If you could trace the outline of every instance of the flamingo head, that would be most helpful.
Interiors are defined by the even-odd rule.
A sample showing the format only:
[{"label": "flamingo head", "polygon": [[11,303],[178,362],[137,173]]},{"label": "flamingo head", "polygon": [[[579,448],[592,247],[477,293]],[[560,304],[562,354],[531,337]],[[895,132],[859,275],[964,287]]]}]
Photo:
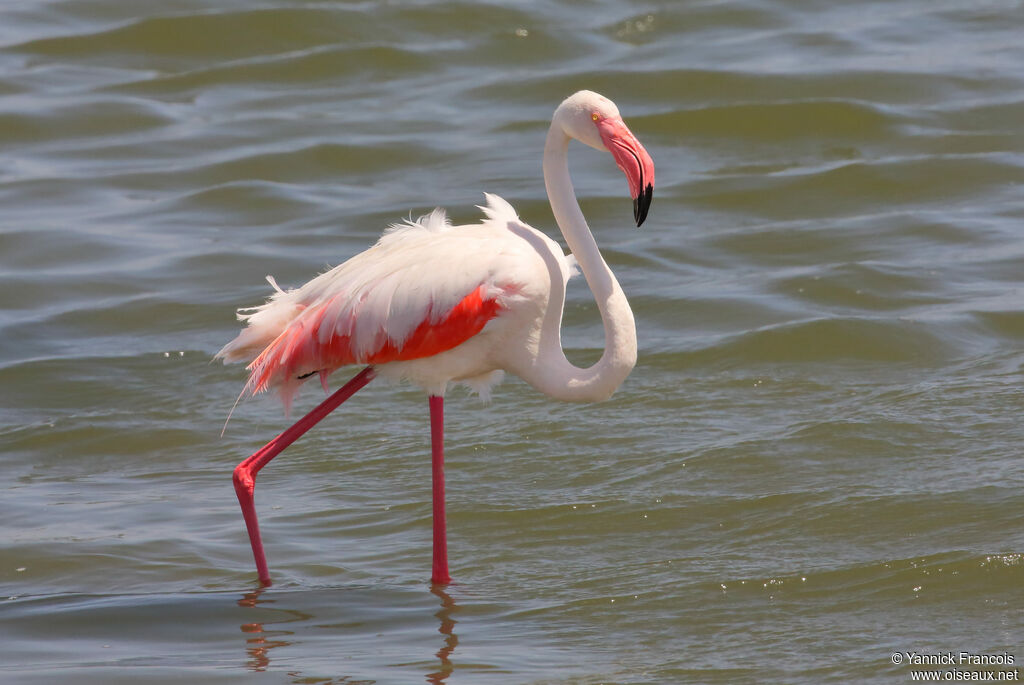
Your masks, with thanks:
[{"label": "flamingo head", "polygon": [[593,148],[611,152],[618,166],[626,176],[634,203],[634,217],[638,227],[645,221],[652,199],[655,174],[654,162],[643,146],[623,121],[616,105],[609,99],[595,92],[583,90],[565,99],[556,112],[556,117],[561,119],[563,130],[570,136]]}]

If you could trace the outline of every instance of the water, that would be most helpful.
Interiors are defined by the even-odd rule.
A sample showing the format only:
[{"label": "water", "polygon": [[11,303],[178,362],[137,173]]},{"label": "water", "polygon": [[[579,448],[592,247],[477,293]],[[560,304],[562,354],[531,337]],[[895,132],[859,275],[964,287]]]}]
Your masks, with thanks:
[{"label": "water", "polygon": [[[909,682],[911,667],[892,664],[892,652],[1008,653],[1024,660],[1023,470],[1024,246],[1024,21],[1020,2],[687,2],[379,3],[90,0],[6,3],[0,11],[0,672],[2,683],[732,683]],[[539,172],[543,137],[555,104],[583,86],[613,97],[656,161],[659,180],[647,225],[634,230],[624,181],[608,157],[575,145],[570,159],[581,203],[638,316],[639,366],[611,402],[591,406],[557,405],[511,378],[487,405],[459,392],[448,397],[449,527],[454,585],[431,590],[427,401],[416,390],[374,383],[260,474],[257,499],[275,585],[260,593],[229,475],[233,466],[287,424],[271,397],[241,404],[222,439],[218,434],[245,375],[209,359],[238,330],[232,311],[267,295],[266,273],[292,286],[368,246],[388,223],[444,205],[458,222],[475,220],[484,189],[504,195],[532,225],[554,231]],[[582,364],[598,357],[602,327],[584,284],[572,286],[563,335],[571,358]],[[296,408],[310,408],[319,395],[309,387]]]}]

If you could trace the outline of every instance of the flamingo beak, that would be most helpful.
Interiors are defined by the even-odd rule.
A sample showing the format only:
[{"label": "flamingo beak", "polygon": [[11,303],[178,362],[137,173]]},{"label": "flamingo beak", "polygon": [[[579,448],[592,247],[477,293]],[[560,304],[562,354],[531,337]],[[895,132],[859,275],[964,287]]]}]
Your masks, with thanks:
[{"label": "flamingo beak", "polygon": [[629,129],[621,118],[613,117],[595,119],[602,142],[612,154],[617,165],[626,176],[634,203],[634,217],[638,227],[643,223],[647,216],[652,199],[655,174],[653,160],[635,136]]}]

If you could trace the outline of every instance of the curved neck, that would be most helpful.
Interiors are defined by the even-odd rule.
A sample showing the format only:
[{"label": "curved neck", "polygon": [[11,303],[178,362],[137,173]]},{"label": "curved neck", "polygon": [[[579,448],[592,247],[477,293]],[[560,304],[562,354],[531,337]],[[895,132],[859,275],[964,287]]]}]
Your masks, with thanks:
[{"label": "curved neck", "polygon": [[570,401],[598,401],[608,398],[626,378],[635,364],[637,355],[635,323],[624,293],[602,256],[577,202],[569,173],[567,157],[569,138],[556,117],[547,135],[543,165],[545,184],[554,217],[589,286],[601,314],[605,333],[605,348],[598,362],[586,369],[578,368],[567,360],[562,349],[560,335],[562,313],[565,300],[565,281],[561,268],[551,269],[551,296],[541,328],[537,364],[529,381],[542,391],[558,399]]}]

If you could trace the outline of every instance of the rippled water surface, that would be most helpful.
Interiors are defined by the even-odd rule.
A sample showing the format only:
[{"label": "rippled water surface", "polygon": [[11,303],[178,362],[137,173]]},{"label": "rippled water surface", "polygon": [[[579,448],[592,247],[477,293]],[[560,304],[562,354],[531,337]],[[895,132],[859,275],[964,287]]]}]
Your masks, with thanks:
[{"label": "rippled water surface", "polygon": [[[741,2],[318,2],[43,0],[0,5],[0,680],[4,683],[731,683],[910,682],[910,666],[892,664],[893,651],[1008,653],[1024,661],[1024,389],[1024,8],[1019,1]],[[370,245],[388,223],[444,205],[457,222],[476,221],[484,189],[505,196],[531,224],[556,234],[539,173],[543,139],[553,107],[580,87],[610,95],[657,162],[658,184],[648,223],[636,231],[624,181],[609,157],[575,144],[570,161],[582,206],[636,313],[641,348],[637,369],[610,402],[586,406],[556,404],[514,378],[497,388],[491,405],[456,391],[447,400],[449,537],[454,585],[430,588],[429,432],[426,400],[418,390],[375,382],[266,469],[256,491],[275,586],[257,592],[250,550],[230,481],[232,467],[287,424],[272,396],[241,403],[223,437],[219,433],[245,373],[209,360],[238,329],[232,312],[269,294],[265,273],[294,286]],[[563,337],[570,357],[583,365],[597,358],[603,338],[597,310],[583,281],[572,282]],[[319,395],[308,387],[296,409],[311,408]]]}]

